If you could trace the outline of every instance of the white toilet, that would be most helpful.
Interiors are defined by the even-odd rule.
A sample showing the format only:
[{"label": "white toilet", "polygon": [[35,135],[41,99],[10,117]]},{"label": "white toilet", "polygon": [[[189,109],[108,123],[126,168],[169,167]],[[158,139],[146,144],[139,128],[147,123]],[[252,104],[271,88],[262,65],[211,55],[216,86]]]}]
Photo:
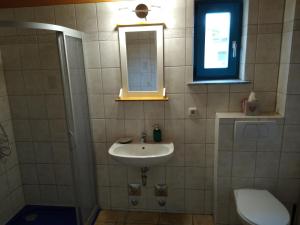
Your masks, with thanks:
[{"label": "white toilet", "polygon": [[274,197],[271,193],[266,190],[244,189],[234,190],[235,201],[236,203],[237,212],[242,221],[244,225],[289,225],[290,221],[290,216],[288,211],[282,203]]}]

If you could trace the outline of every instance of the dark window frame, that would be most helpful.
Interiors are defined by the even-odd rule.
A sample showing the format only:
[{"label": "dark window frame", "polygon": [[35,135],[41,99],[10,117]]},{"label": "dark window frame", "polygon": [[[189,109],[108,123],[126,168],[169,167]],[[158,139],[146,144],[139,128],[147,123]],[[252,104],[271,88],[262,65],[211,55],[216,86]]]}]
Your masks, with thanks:
[{"label": "dark window frame", "polygon": [[[194,39],[194,81],[214,80],[239,79],[240,55],[241,45],[242,25],[243,9],[243,4],[241,0],[230,0],[203,1],[195,0],[195,14]],[[230,12],[231,14],[230,34],[229,49],[229,61],[228,68],[216,69],[205,69],[204,66],[205,33],[205,17],[206,13],[212,13],[214,12]],[[233,57],[232,42],[236,41],[237,46],[236,51],[236,57]]]}]

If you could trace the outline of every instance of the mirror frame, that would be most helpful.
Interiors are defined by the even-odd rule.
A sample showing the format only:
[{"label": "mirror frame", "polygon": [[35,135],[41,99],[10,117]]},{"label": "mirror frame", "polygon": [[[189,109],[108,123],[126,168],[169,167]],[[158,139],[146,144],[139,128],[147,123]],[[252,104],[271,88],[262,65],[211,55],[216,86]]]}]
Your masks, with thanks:
[{"label": "mirror frame", "polygon": [[[165,96],[164,95],[164,42],[163,32],[164,26],[162,25],[146,25],[148,26],[142,25],[138,25],[134,26],[118,26],[119,36],[119,42],[121,63],[122,85],[122,93],[120,97],[124,98],[128,98],[132,97],[139,98],[139,97],[143,98],[147,97],[151,98],[152,97],[156,98]],[[157,44],[156,42],[157,54],[157,91],[128,91],[128,75],[127,58],[126,35],[127,32],[144,32],[146,31],[156,31],[156,36]]]}]

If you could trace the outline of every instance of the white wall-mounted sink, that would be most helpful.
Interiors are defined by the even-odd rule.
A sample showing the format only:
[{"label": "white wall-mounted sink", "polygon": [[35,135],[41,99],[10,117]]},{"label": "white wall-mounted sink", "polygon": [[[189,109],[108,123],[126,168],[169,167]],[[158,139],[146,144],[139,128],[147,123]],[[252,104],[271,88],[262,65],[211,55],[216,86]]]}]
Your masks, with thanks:
[{"label": "white wall-mounted sink", "polygon": [[137,144],[139,143],[122,144],[116,143],[111,146],[109,150],[109,154],[117,161],[121,163],[129,166],[144,167],[149,167],[154,165],[163,164],[167,162],[171,158],[174,153],[174,143],[161,143],[156,144],[146,143]]}]

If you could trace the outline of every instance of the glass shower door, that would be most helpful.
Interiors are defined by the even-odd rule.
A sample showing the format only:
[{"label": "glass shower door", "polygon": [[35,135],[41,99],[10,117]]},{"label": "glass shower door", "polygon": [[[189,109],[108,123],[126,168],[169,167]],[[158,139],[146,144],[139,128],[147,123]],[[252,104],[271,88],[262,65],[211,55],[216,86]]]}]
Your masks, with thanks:
[{"label": "glass shower door", "polygon": [[81,39],[65,35],[62,33],[58,33],[58,39],[59,45],[65,95],[65,101],[71,149],[73,172],[77,213],[78,225],[84,225],[91,224],[97,212],[96,193],[95,174],[93,156],[93,149],[90,126],[86,80],[83,53],[83,48]]}]

